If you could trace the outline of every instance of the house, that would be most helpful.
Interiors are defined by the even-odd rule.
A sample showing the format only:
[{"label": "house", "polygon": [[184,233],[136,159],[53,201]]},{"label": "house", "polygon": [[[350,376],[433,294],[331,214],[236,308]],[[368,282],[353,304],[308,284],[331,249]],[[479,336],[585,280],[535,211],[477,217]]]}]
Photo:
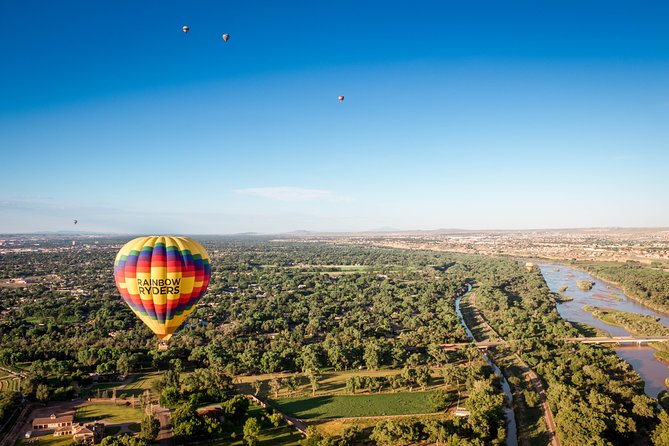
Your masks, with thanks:
[{"label": "house", "polygon": [[90,423],[85,425],[81,424],[74,427],[73,438],[73,442],[85,442],[89,444],[95,444],[99,443],[102,439],[104,431],[104,424],[100,423]]},{"label": "house", "polygon": [[104,424],[100,423],[89,423],[85,424],[81,423],[74,423],[70,426],[66,426],[59,428],[54,431],[54,436],[59,437],[73,435],[73,442],[84,442],[90,444],[95,444],[100,442],[102,438],[104,430]]},{"label": "house", "polygon": [[50,429],[59,429],[57,428],[72,426],[73,422],[73,415],[57,416],[55,414],[51,414],[50,417],[42,418],[34,418],[32,425],[33,429],[37,430]]}]

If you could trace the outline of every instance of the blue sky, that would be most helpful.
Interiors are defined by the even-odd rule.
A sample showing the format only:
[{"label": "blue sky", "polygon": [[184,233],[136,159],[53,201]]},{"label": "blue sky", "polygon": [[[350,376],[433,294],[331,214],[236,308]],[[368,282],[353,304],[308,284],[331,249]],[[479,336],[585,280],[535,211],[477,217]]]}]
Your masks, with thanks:
[{"label": "blue sky", "polygon": [[[474,229],[615,226],[669,226],[669,5],[662,1],[442,1],[188,2],[74,1],[60,2],[0,0],[1,53],[4,68],[0,72],[0,232],[73,230],[143,233],[200,233],[275,232],[298,230],[365,230],[388,226],[405,229],[466,228]],[[232,36],[227,44],[219,38],[224,31]]]}]

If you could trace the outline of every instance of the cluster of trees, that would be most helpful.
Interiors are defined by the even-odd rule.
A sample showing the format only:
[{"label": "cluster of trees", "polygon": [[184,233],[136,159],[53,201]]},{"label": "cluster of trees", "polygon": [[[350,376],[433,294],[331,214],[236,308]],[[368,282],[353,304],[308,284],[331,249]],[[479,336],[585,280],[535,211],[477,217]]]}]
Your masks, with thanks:
[{"label": "cluster of trees", "polygon": [[[212,280],[207,295],[164,352],[155,349],[155,337],[132,313],[116,292],[110,265],[124,240],[104,239],[86,249],[63,249],[56,240],[53,249],[0,255],[0,277],[25,276],[57,277],[22,288],[0,287],[0,364],[28,367],[28,378],[23,381],[24,394],[41,400],[70,397],[79,384],[87,384],[91,372],[122,375],[148,369],[167,370],[160,384],[161,402],[175,408],[174,429],[184,440],[231,428],[198,416],[194,408],[204,402],[223,402],[226,418],[242,424],[246,418],[245,402],[230,395],[232,374],[270,372],[302,372],[317,391],[319,370],[403,368],[403,374],[372,379],[353,378],[347,384],[350,392],[426,386],[430,380],[425,367],[437,364],[445,369],[444,381],[468,384],[470,418],[444,422],[390,421],[379,424],[372,435],[380,445],[415,441],[438,441],[465,444],[494,444],[504,437],[503,395],[487,374],[462,372],[463,368],[448,366],[455,360],[468,360],[468,352],[446,353],[439,344],[467,341],[454,309],[454,301],[468,283],[475,284],[477,305],[490,323],[546,381],[549,397],[563,442],[573,444],[621,444],[663,437],[668,421],[658,416],[653,399],[645,397],[640,377],[610,349],[593,346],[566,344],[560,339],[578,334],[556,311],[556,296],[550,292],[539,272],[526,270],[514,260],[470,255],[324,244],[214,238],[203,241],[212,258]],[[597,265],[588,266],[595,275],[620,283],[629,294],[661,306],[669,295],[669,273],[636,265]],[[327,441],[349,441],[343,436],[335,440],[313,436],[314,444],[334,444]],[[250,442],[260,422],[246,421]],[[269,386],[297,386],[296,377]],[[194,371],[182,379],[179,372],[186,369]]]},{"label": "cluster of trees", "polygon": [[583,309],[593,314],[593,316],[607,323],[623,327],[631,333],[636,335],[647,336],[669,336],[669,328],[659,322],[659,318],[649,315],[639,314],[620,311],[585,305]]},{"label": "cluster of trees", "polygon": [[630,296],[641,301],[645,304],[661,311],[669,312],[669,272],[662,269],[643,265],[637,262],[629,261],[624,264],[614,263],[593,263],[579,264],[578,266],[584,267],[587,271],[600,278],[616,283]]},{"label": "cluster of trees", "polygon": [[419,386],[423,391],[430,383],[431,377],[430,370],[425,367],[414,368],[408,367],[403,369],[401,373],[392,375],[375,377],[354,375],[348,378],[346,382],[346,388],[352,395],[358,391],[380,392],[385,389],[391,389],[395,391],[406,387],[410,391]]},{"label": "cluster of trees", "polygon": [[160,393],[160,404],[167,407],[176,407],[179,403],[188,402],[199,404],[209,402],[218,402],[226,400],[233,392],[232,379],[221,368],[212,367],[195,369],[182,380],[181,375],[183,368],[179,359],[172,361],[170,369],[166,370],[157,384],[157,389]]},{"label": "cluster of trees", "polygon": [[[145,415],[142,421],[139,435],[136,436],[128,434],[124,434],[116,436],[109,435],[103,438],[101,444],[103,446],[147,446],[153,443],[157,438],[160,428],[160,423],[153,415]],[[82,442],[78,444],[75,441],[74,446],[84,446],[89,443]]]},{"label": "cluster of trees", "polygon": [[[503,412],[504,396],[498,389],[493,377],[487,379],[477,380],[469,391],[470,395],[465,406],[471,412],[468,418],[438,419],[403,418],[382,420],[374,426],[369,439],[379,445],[405,445],[422,444],[426,442],[441,444],[448,444],[468,446],[501,445],[505,444],[506,438],[505,422]],[[343,446],[355,444],[366,437],[360,427],[354,425],[344,429],[340,436],[328,437],[311,428],[307,432],[307,438],[304,444],[308,446]]]},{"label": "cluster of trees", "polygon": [[481,288],[476,292],[477,304],[493,328],[516,345],[520,354],[543,379],[547,385],[547,398],[556,415],[555,419],[561,440],[566,444],[634,444],[648,440],[658,422],[657,400],[645,395],[641,378],[629,364],[616,355],[614,350],[606,347],[564,342],[560,338],[575,336],[574,328],[562,320],[556,311],[554,294],[550,292],[539,272],[529,272],[512,260],[487,258],[481,260],[490,266],[473,271]]},{"label": "cluster of trees", "polygon": [[4,391],[0,391],[0,428],[8,420],[19,406],[21,401],[20,395],[18,392]]},{"label": "cluster of trees", "polygon": [[169,369],[172,359],[180,359],[187,368],[216,368],[233,374],[267,372],[316,370],[327,367],[338,370],[443,364],[453,359],[439,348],[439,344],[467,340],[453,308],[453,299],[465,289],[462,279],[444,274],[455,263],[447,254],[318,244],[270,243],[260,240],[236,241],[222,238],[204,241],[212,257],[213,270],[210,288],[196,311],[174,339],[170,351],[155,350],[155,337],[133,314],[118,295],[110,269],[117,250],[125,240],[101,239],[83,249],[63,249],[61,240],[40,242],[46,251],[11,253],[0,257],[0,269],[6,277],[29,276],[40,277],[39,282],[22,288],[0,287],[0,310],[6,310],[0,321],[0,363],[11,366],[23,363],[31,363],[26,395],[34,397],[38,384],[48,385],[50,398],[71,398],[75,382],[86,386],[90,373],[123,375],[149,369]]}]

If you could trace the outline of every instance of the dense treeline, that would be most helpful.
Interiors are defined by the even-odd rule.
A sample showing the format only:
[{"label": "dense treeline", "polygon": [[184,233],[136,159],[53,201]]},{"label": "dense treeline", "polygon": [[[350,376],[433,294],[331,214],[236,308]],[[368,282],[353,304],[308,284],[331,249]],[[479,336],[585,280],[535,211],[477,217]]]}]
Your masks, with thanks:
[{"label": "dense treeline", "polygon": [[0,429],[4,425],[14,412],[19,406],[21,400],[19,392],[4,391],[0,391]]},{"label": "dense treeline", "polygon": [[548,288],[539,272],[528,272],[513,261],[486,259],[484,261],[496,265],[483,270],[487,276],[497,279],[486,282],[483,277],[478,280],[481,286],[477,294],[477,304],[495,330],[508,339],[515,340],[523,357],[540,375],[548,386],[547,395],[551,407],[554,411],[559,434],[564,444],[589,444],[593,445],[624,444],[635,444],[649,437],[657,422],[656,400],[646,396],[643,391],[643,382],[638,374],[610,348],[565,342],[559,338],[575,335],[574,329],[560,318],[555,308],[555,297]]},{"label": "dense treeline", "polygon": [[[644,396],[641,378],[609,348],[565,343],[559,339],[576,335],[575,329],[558,316],[555,297],[548,289],[540,273],[527,271],[514,260],[478,256],[315,243],[214,238],[203,241],[212,258],[212,280],[208,293],[165,351],[157,351],[155,336],[128,310],[115,289],[112,273],[114,254],[125,240],[101,239],[94,245],[43,252],[12,253],[0,256],[0,275],[5,278],[34,277],[34,282],[24,287],[0,286],[0,363],[23,367],[30,377],[21,384],[28,397],[69,398],[77,391],[73,383],[86,384],[90,372],[124,374],[148,368],[172,371],[177,363],[194,372],[182,381],[173,375],[160,385],[164,403],[180,409],[177,418],[203,435],[211,426],[194,426],[193,408],[198,402],[230,399],[228,381],[223,376],[269,372],[396,368],[442,365],[464,358],[465,352],[445,353],[439,344],[467,341],[454,310],[454,298],[464,291],[466,283],[476,284],[476,303],[495,330],[517,348],[527,362],[545,379],[561,437],[565,444],[627,444],[647,440],[658,421],[653,400]],[[460,444],[490,444],[504,437],[501,396],[495,385],[478,380],[469,387],[473,423],[456,421],[442,425],[386,422],[373,431],[379,443],[405,444],[407,434],[415,441],[447,441]],[[214,375],[227,385],[210,394],[199,392]],[[658,429],[654,438],[663,437]]]},{"label": "dense treeline", "polygon": [[467,340],[453,308],[453,298],[464,290],[464,279],[443,273],[454,263],[444,254],[317,244],[220,240],[204,241],[214,264],[210,289],[187,323],[174,338],[170,350],[162,352],[155,349],[155,338],[120,299],[114,285],[112,273],[113,257],[123,240],[101,240],[91,246],[40,252],[23,252],[0,256],[0,270],[5,278],[32,277],[35,282],[25,287],[0,287],[0,307],[5,310],[0,322],[0,362],[9,365],[28,362],[31,379],[26,385],[29,392],[48,380],[53,395],[69,396],[67,390],[72,380],[85,380],[89,372],[125,374],[145,368],[167,368],[172,359],[179,358],[190,368],[214,366],[236,373],[298,371],[328,367],[339,370],[363,367],[375,368],[442,363],[448,360],[438,344]]},{"label": "dense treeline", "polygon": [[614,282],[620,286],[625,293],[651,307],[661,311],[669,312],[669,272],[664,270],[642,265],[640,263],[628,261],[624,264],[601,263],[577,265],[584,267],[587,271],[604,280]]}]

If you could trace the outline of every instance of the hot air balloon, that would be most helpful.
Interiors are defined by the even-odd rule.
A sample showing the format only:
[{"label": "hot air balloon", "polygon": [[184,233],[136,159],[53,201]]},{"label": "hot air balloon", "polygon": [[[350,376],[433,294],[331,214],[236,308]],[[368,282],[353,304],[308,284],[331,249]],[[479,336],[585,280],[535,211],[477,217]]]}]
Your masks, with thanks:
[{"label": "hot air balloon", "polygon": [[206,291],[210,278],[210,267],[209,256],[201,244],[187,237],[159,236],[138,237],[123,246],[116,256],[114,267],[114,274],[117,287],[122,297],[137,317],[143,321],[156,335],[162,341],[167,341],[194,309],[197,303]]},{"label": "hot air balloon", "polygon": [[75,219],[74,222],[75,226],[78,222],[78,220]]},{"label": "hot air balloon", "polygon": [[230,35],[226,33],[222,35],[222,39],[226,42],[230,39]]},{"label": "hot air balloon", "polygon": [[182,29],[184,33],[188,33],[189,31],[189,26],[183,26]]},{"label": "hot air balloon", "polygon": [[344,97],[343,95],[339,95],[338,98],[338,100],[340,103],[344,101]]}]

